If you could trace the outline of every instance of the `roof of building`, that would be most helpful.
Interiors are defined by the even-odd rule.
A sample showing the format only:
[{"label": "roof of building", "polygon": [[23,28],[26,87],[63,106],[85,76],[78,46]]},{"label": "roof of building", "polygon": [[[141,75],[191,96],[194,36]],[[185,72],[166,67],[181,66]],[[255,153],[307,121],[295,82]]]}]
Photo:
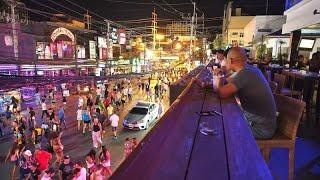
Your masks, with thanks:
[{"label": "roof of building", "polygon": [[230,21],[228,27],[230,29],[242,29],[256,16],[231,16]]}]

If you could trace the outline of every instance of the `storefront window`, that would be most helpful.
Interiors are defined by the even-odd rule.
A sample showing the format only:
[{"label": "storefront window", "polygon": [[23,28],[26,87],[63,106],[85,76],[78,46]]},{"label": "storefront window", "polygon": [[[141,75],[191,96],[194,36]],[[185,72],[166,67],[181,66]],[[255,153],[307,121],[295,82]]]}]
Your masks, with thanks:
[{"label": "storefront window", "polygon": [[82,59],[86,58],[85,55],[85,47],[83,46],[78,45],[76,46],[77,48],[77,57],[78,59]]},{"label": "storefront window", "polygon": [[74,50],[73,43],[69,41],[60,41],[53,43],[41,42],[37,42],[36,53],[38,55],[38,59],[62,59],[66,58],[71,59],[69,58],[74,58]]}]

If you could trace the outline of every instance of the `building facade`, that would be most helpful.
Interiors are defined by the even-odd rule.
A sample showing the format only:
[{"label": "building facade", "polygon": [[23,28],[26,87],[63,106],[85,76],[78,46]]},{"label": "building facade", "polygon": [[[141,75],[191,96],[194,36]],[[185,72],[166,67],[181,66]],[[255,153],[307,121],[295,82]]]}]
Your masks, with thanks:
[{"label": "building facade", "polygon": [[285,23],[282,28],[282,34],[291,33],[290,40],[291,38],[290,45],[291,49],[290,50],[289,58],[292,63],[297,57],[297,56],[301,54],[308,58],[310,58],[313,53],[320,50],[320,16],[320,5],[319,0],[286,0],[286,10],[284,14],[287,18]]},{"label": "building facade", "polygon": [[244,29],[247,24],[255,17],[253,16],[231,16],[229,19],[229,23],[227,24],[226,31],[224,38],[224,43],[229,45],[238,46],[244,46],[244,33],[245,33]]},{"label": "building facade", "polygon": [[257,42],[262,42],[265,35],[278,31],[282,29],[282,25],[284,24],[286,20],[285,16],[281,16],[275,15],[277,16],[268,15],[270,16],[256,16],[245,26],[244,31],[244,45],[245,47],[249,47],[256,43]]}]

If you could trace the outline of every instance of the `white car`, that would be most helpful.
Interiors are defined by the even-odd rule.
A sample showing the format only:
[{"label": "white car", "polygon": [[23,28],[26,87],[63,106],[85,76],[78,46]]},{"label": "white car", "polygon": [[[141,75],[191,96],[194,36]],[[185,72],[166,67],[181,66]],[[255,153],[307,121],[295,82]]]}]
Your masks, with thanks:
[{"label": "white car", "polygon": [[123,123],[123,127],[127,129],[132,129],[137,130],[148,129],[149,125],[153,122],[158,119],[159,115],[159,105],[155,103],[149,102],[145,102],[139,101],[129,112],[125,117]]}]

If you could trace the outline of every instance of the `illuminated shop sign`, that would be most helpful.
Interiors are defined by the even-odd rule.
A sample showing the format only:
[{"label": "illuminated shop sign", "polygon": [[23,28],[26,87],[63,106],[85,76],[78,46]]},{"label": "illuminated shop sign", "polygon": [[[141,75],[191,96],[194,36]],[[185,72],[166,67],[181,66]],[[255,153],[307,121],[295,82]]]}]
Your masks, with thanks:
[{"label": "illuminated shop sign", "polygon": [[101,48],[107,48],[107,41],[105,37],[103,37],[99,36],[98,39],[98,47]]},{"label": "illuminated shop sign", "polygon": [[112,43],[117,44],[118,42],[118,30],[115,28],[111,28],[111,32],[110,36],[111,36]]},{"label": "illuminated shop sign", "polygon": [[89,49],[90,59],[96,59],[96,42],[94,41],[89,41]]},{"label": "illuminated shop sign", "polygon": [[123,45],[126,44],[126,37],[125,30],[123,29],[119,29],[119,37],[118,35],[119,41],[118,39],[119,43],[119,44]]},{"label": "illuminated shop sign", "polygon": [[51,35],[51,40],[54,42],[57,38],[57,37],[61,35],[65,35],[69,37],[72,41],[73,43],[75,40],[75,38],[72,32],[69,30],[65,28],[60,27],[60,28],[55,29]]}]

